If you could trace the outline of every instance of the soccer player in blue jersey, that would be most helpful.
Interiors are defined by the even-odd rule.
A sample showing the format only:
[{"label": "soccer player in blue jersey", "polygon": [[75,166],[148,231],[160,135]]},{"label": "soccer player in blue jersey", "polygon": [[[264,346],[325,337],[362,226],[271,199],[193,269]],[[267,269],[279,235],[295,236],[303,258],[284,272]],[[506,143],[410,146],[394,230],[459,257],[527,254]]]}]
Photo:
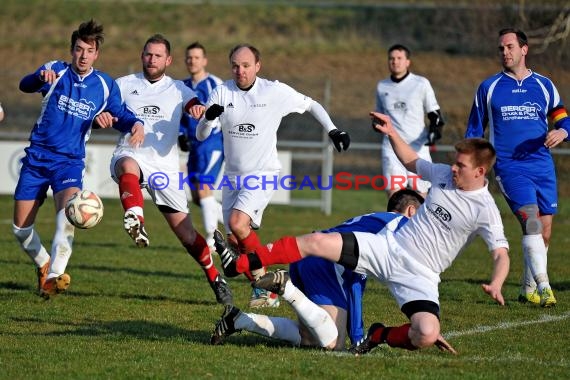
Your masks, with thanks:
[{"label": "soccer player in blue jersey", "polygon": [[[539,304],[543,307],[551,307],[557,303],[550,285],[547,270],[547,252],[552,230],[553,216],[557,211],[557,186],[555,168],[550,149],[567,140],[570,129],[570,119],[556,88],[550,79],[527,68],[525,59],[529,49],[526,35],[520,30],[509,28],[500,31],[498,47],[503,70],[482,82],[477,91],[466,131],[466,137],[481,137],[488,126],[489,139],[497,151],[497,159],[494,167],[497,180],[507,202],[522,227],[522,245],[524,261],[523,279],[518,301]],[[554,128],[549,130],[549,119]]]},{"label": "soccer player in blue jersey", "polygon": [[[213,235],[219,224],[223,224],[222,205],[216,200],[210,186],[214,183],[221,170],[224,157],[222,134],[219,128],[211,133],[209,137],[202,141],[197,140],[196,133],[197,120],[185,114],[181,122],[180,128],[179,145],[182,151],[189,152],[187,166],[189,178],[191,182],[191,194],[193,202],[201,208],[206,240],[212,251],[214,244]],[[216,76],[206,71],[208,61],[205,47],[200,42],[194,42],[187,46],[185,56],[185,62],[190,77],[184,80],[184,84],[193,90],[202,104],[206,104],[211,91],[223,81]]]},{"label": "soccer player in blue jersey", "polygon": [[[56,60],[46,63],[20,81],[20,90],[27,93],[40,92],[43,96],[41,112],[30,135],[30,145],[25,149],[26,155],[22,160],[22,166],[14,197],[13,232],[21,247],[30,257],[37,267],[38,289],[41,296],[47,299],[66,290],[70,283],[70,277],[65,270],[72,252],[74,229],[65,216],[64,207],[68,199],[82,188],[85,168],[85,146],[91,132],[92,123],[101,112],[106,111],[118,119],[113,128],[130,134],[129,143],[138,147],[144,140],[144,130],[142,121],[138,119],[123,104],[119,90],[114,80],[108,75],[93,68],[103,41],[103,26],[91,20],[83,23],[72,33],[70,51],[72,59],[70,63]],[[55,231],[50,254],[44,247],[34,227],[34,221],[50,187],[53,191],[56,213]]]},{"label": "soccer player in blue jersey", "polygon": [[[288,319],[243,312],[234,306],[227,306],[212,335],[211,344],[222,344],[225,338],[239,330],[244,330],[287,341],[294,345],[324,347],[336,350],[344,350],[347,333],[353,345],[364,337],[362,313],[362,298],[366,282],[366,276],[356,273],[340,265],[318,257],[307,257],[300,261],[290,264],[289,269],[290,281],[286,281],[283,298],[288,301],[298,314],[300,323]],[[386,227],[394,231],[400,228],[413,215],[423,202],[423,197],[415,191],[404,189],[396,192],[390,197],[387,207],[388,212],[379,212],[357,216],[322,232],[351,232],[355,231],[377,233]]]}]

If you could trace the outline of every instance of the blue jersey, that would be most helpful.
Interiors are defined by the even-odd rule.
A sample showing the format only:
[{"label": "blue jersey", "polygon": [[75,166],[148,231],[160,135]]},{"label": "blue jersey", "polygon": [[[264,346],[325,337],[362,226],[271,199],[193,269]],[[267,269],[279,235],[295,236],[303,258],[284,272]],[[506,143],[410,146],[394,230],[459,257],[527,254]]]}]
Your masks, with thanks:
[{"label": "blue jersey", "polygon": [[489,126],[489,139],[496,149],[497,155],[497,163],[496,168],[500,170],[506,167],[510,169],[516,168],[518,164],[525,163],[524,170],[535,170],[540,171],[545,165],[552,166],[552,159],[550,151],[544,145],[548,128],[548,116],[553,120],[555,128],[562,128],[570,133],[570,121],[565,111],[558,92],[551,80],[539,74],[529,71],[529,75],[520,81],[504,72],[496,74],[482,82],[478,89],[471,111],[465,137],[483,137],[485,128]]},{"label": "blue jersey", "polygon": [[[140,121],[126,107],[123,103],[119,89],[114,80],[108,75],[94,69],[88,74],[82,78],[73,71],[70,64],[62,61],[52,61],[43,65],[34,72],[21,80],[20,89],[25,92],[41,92],[44,97],[40,115],[35,124],[30,136],[30,145],[28,149],[41,151],[51,155],[53,159],[83,159],[85,155],[85,144],[89,137],[94,117],[105,110],[118,118],[118,122],[112,126],[122,132],[129,132],[135,122]],[[40,80],[40,70],[54,70],[58,76],[55,82],[51,85]]]},{"label": "blue jersey", "polygon": [[[321,305],[333,305],[347,310],[348,320],[347,329],[349,337],[352,343],[358,342],[364,335],[364,325],[362,317],[362,298],[366,283],[366,276],[356,273],[330,261],[317,257],[307,257],[289,266],[292,282],[312,301]],[[326,233],[335,232],[362,232],[379,233],[390,221],[402,215],[396,213],[386,212],[379,212],[358,216],[348,220],[338,226],[322,231]],[[399,229],[408,219],[402,216],[395,229]]]},{"label": "blue jersey", "polygon": [[[222,135],[221,130],[214,130],[206,140],[202,141],[198,141],[196,137],[196,128],[199,121],[184,113],[180,127],[180,133],[187,136],[190,146],[190,155],[197,150],[203,150],[207,151],[218,150],[223,151]],[[184,84],[193,90],[197,94],[199,101],[205,105],[211,92],[218,84],[222,83],[221,79],[209,73],[208,76],[195,85],[193,83],[191,77],[183,80]]]}]

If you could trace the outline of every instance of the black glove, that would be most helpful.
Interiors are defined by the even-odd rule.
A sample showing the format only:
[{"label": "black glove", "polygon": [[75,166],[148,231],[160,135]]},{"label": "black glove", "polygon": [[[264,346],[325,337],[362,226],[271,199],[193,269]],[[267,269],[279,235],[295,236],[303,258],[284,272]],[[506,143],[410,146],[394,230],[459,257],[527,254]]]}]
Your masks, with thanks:
[{"label": "black glove", "polygon": [[189,152],[189,142],[187,136],[184,134],[180,134],[178,137],[178,145],[181,151],[184,152]]},{"label": "black glove", "polygon": [[346,151],[348,148],[350,144],[350,138],[347,132],[339,130],[340,129],[334,129],[328,133],[328,135],[331,139],[334,145],[338,152],[342,150]]},{"label": "black glove", "polygon": [[216,104],[212,104],[206,111],[205,114],[205,118],[210,121],[215,119],[219,116],[224,112],[224,107],[220,105]]},{"label": "black glove", "polygon": [[441,139],[442,135],[441,131],[445,123],[441,115],[440,110],[439,110],[428,113],[427,115],[430,122],[428,129],[427,143],[425,145],[429,146],[433,146],[437,140]]}]

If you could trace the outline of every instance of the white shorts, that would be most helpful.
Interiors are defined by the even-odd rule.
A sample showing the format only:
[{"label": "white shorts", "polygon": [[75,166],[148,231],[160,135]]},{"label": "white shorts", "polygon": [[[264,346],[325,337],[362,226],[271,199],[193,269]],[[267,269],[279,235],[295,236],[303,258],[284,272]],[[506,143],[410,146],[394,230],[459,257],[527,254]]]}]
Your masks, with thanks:
[{"label": "white shorts", "polygon": [[113,155],[110,166],[111,176],[115,182],[119,182],[115,172],[115,166],[118,160],[124,157],[131,157],[136,161],[142,173],[142,180],[141,187],[146,189],[156,205],[167,206],[177,211],[188,214],[189,212],[187,195],[184,187],[186,185],[180,181],[180,171],[175,169],[165,169],[163,164],[156,162],[150,163],[140,159],[136,154],[127,151],[123,151]]},{"label": "white shorts", "polygon": [[440,281],[439,275],[424,265],[415,260],[411,255],[402,249],[396,241],[392,231],[385,229],[377,234],[354,232],[359,248],[358,264],[354,271],[358,273],[372,276],[381,282],[385,283],[396,300],[400,308],[408,302],[422,300],[434,302],[439,305],[438,285]]},{"label": "white shorts", "polygon": [[[404,187],[401,184],[405,182],[404,178],[407,178],[407,186],[413,190],[423,193],[427,193],[432,183],[417,178],[417,174],[407,171],[406,169],[396,156],[392,149],[382,149],[382,166],[383,174],[386,178],[386,182],[389,187],[385,190],[398,190]],[[417,152],[420,158],[432,163],[432,161],[429,150],[429,146],[422,146]],[[394,189],[390,188],[392,184],[396,185]]]},{"label": "white shorts", "polygon": [[[239,210],[247,214],[251,219],[251,228],[258,229],[261,225],[263,213],[270,201],[276,189],[273,185],[269,185],[263,184],[261,178],[264,175],[259,175],[260,179],[256,181],[250,175],[247,181],[247,187],[244,187],[243,184],[238,183],[232,178],[231,182],[232,186],[225,184],[221,184],[222,190],[222,208],[225,227],[226,231],[231,231],[229,227],[229,220],[233,209]],[[271,177],[278,174],[273,173],[267,175]]]}]

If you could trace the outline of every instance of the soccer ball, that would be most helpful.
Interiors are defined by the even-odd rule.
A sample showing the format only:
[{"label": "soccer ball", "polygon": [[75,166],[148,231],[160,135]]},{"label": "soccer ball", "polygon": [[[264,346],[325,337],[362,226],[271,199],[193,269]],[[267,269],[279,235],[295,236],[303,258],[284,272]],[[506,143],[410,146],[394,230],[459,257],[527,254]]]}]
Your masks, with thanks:
[{"label": "soccer ball", "polygon": [[66,204],[65,209],[65,214],[69,222],[76,227],[83,229],[88,229],[97,225],[101,220],[103,216],[103,204],[100,198],[95,193],[88,190],[81,190],[72,195]]}]

